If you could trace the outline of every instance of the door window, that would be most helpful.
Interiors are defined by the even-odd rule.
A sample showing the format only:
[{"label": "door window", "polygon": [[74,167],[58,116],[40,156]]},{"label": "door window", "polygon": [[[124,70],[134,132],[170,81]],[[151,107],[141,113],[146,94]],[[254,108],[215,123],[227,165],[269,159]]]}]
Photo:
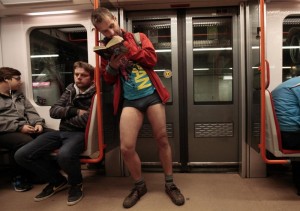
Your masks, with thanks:
[{"label": "door window", "polygon": [[193,18],[193,61],[194,95],[194,104],[213,103],[232,103],[233,99],[232,92],[233,94],[233,72],[232,39],[232,23],[231,18],[225,18],[223,17],[219,19],[217,18],[212,19],[202,18]]}]

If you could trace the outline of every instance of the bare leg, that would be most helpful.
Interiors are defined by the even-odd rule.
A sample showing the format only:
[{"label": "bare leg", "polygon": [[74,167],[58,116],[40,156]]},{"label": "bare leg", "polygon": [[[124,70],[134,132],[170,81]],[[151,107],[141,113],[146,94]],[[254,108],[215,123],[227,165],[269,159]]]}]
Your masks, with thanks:
[{"label": "bare leg", "polygon": [[132,107],[124,107],[121,116],[120,127],[121,151],[126,165],[132,177],[135,182],[134,188],[132,189],[130,194],[124,199],[123,206],[125,208],[129,208],[135,205],[142,196],[147,193],[147,189],[144,180],[142,179],[141,166],[141,162],[139,157],[135,149],[136,147],[137,136],[143,122],[144,115],[138,110]]},{"label": "bare leg", "polygon": [[135,181],[139,180],[141,177],[141,162],[139,157],[135,149],[138,133],[142,125],[144,116],[140,111],[132,107],[125,107],[122,111],[120,122],[120,130],[121,150],[124,161],[128,169],[131,174],[131,176],[134,180]]},{"label": "bare leg", "polygon": [[147,110],[147,116],[152,126],[153,133],[158,147],[159,155],[162,166],[164,170],[165,175],[172,175],[173,171],[172,166],[172,159],[171,148],[168,140],[166,128],[165,106],[161,104],[157,104],[150,106]]},{"label": "bare leg", "polygon": [[149,107],[147,111],[147,115],[150,122],[152,126],[154,136],[158,146],[159,154],[162,165],[164,170],[166,183],[165,186],[165,191],[171,199],[173,203],[179,206],[183,205],[185,202],[184,196],[182,195],[180,191],[177,187],[173,182],[173,178],[172,173],[173,173],[172,164],[172,159],[171,148],[168,140],[166,128],[166,122],[165,109],[164,105],[160,104],[156,104]]}]

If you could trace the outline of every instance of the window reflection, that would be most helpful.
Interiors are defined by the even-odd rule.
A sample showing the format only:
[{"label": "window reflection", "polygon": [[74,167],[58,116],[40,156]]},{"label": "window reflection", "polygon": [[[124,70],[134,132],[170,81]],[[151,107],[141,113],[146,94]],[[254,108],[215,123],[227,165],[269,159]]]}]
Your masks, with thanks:
[{"label": "window reflection", "polygon": [[232,47],[232,29],[231,18],[210,19],[204,18],[193,18],[193,61],[194,95],[194,102],[196,103],[232,103],[232,82],[233,70]]},{"label": "window reflection", "polygon": [[293,77],[300,75],[300,16],[288,16],[288,17],[284,19],[283,24],[283,68],[282,72],[283,74],[283,81],[287,80]]},{"label": "window reflection", "polygon": [[73,63],[79,60],[88,62],[87,49],[87,34],[85,28],[80,25],[74,25],[70,26],[45,28],[37,28],[32,30],[30,34],[30,53],[31,63],[32,81],[34,101],[39,105],[44,106],[51,106],[59,99],[65,88],[69,84],[73,82]]}]

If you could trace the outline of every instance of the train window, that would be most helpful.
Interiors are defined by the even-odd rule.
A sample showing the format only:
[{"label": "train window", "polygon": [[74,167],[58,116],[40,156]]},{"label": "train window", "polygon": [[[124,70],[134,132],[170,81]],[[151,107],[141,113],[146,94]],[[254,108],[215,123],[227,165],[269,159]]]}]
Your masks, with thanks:
[{"label": "train window", "polygon": [[167,20],[157,20],[153,21],[149,20],[132,21],[133,28],[133,32],[141,32],[146,34],[153,44],[153,45],[156,50],[158,61],[154,69],[159,76],[161,80],[170,92],[170,98],[168,103],[172,102],[173,97],[172,90],[172,77],[170,77],[172,74],[171,44],[171,24],[169,19]]},{"label": "train window", "polygon": [[87,33],[85,28],[81,25],[72,25],[70,26],[64,26],[44,28],[36,28],[31,31],[29,36],[30,42],[30,48],[31,66],[32,76],[33,96],[36,103],[41,106],[51,106],[59,99],[65,88],[69,84],[73,82],[73,66],[74,62],[79,60],[88,62],[87,45]]},{"label": "train window", "polygon": [[283,24],[283,54],[282,52],[283,58],[282,71],[283,81],[287,80],[290,78],[300,75],[300,16],[289,16],[284,19]]},{"label": "train window", "polygon": [[233,84],[232,82],[233,78],[233,67],[232,44],[232,21],[230,17],[226,18],[222,17],[223,18],[216,18],[212,19],[208,18],[193,18],[193,55],[194,101],[195,104],[216,103],[231,103],[233,100],[232,96]]}]

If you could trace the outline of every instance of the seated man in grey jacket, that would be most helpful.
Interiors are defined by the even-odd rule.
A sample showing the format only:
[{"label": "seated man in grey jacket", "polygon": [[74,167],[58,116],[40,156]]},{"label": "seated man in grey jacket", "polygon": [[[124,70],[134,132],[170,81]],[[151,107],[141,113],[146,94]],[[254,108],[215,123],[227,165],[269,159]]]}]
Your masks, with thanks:
[{"label": "seated man in grey jacket", "polygon": [[[45,132],[50,129],[45,128],[44,118],[41,118],[33,106],[19,90],[22,84],[20,71],[9,67],[1,67],[0,70],[0,147],[9,150],[12,158],[17,150],[24,145],[30,142],[36,137],[43,132]],[[20,192],[30,190],[32,187],[28,180],[28,172],[16,165],[13,172],[14,176],[13,183],[15,190]]]}]

